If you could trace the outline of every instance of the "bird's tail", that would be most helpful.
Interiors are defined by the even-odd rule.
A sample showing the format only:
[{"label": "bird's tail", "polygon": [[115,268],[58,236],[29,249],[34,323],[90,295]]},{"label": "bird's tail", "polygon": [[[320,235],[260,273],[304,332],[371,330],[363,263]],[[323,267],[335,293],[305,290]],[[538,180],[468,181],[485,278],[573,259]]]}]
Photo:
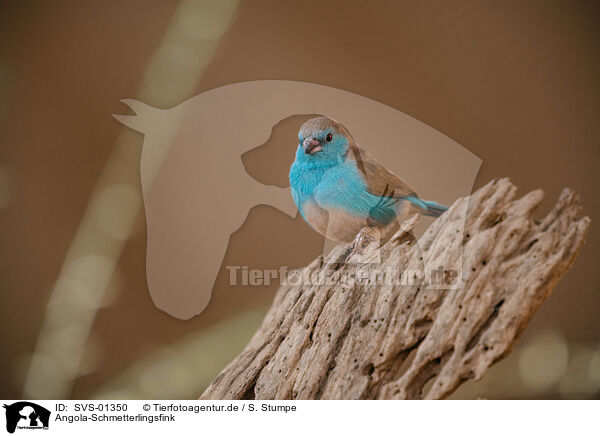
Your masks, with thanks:
[{"label": "bird's tail", "polygon": [[410,202],[418,207],[422,210],[422,214],[426,216],[438,217],[448,209],[448,207],[444,206],[432,201],[421,200],[421,199],[414,197],[406,197]]}]

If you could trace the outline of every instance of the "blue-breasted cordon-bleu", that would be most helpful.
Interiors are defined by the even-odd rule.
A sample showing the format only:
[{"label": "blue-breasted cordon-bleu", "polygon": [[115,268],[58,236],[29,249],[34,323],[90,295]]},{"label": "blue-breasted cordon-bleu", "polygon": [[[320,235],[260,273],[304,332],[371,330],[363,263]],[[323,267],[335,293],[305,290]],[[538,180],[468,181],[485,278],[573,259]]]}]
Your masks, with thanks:
[{"label": "blue-breasted cordon-bleu", "polygon": [[387,169],[369,153],[358,146],[348,130],[341,123],[326,117],[319,117],[306,121],[299,130],[299,144],[289,176],[293,198],[302,216],[308,224],[321,234],[337,242],[352,242],[352,251],[356,252],[372,241],[379,241],[393,228],[397,219],[404,219],[411,213],[415,212],[434,217],[441,215],[448,208],[434,202],[422,200],[406,182]]}]

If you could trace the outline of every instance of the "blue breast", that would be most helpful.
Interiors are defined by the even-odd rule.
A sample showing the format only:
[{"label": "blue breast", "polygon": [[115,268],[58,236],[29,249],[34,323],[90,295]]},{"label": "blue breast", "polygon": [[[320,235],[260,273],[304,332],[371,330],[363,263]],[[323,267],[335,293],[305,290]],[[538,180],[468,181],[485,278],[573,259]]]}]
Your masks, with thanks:
[{"label": "blue breast", "polygon": [[321,165],[317,165],[314,163],[298,157],[302,150],[298,150],[297,157],[291,167],[289,177],[292,194],[295,203],[304,219],[305,217],[303,207],[307,202],[315,202],[314,195],[315,188],[320,184],[323,178],[324,174],[328,171],[329,167]]},{"label": "blue breast", "polygon": [[305,220],[304,208],[307,204],[314,203],[325,209],[338,209],[347,212],[353,216],[365,219],[369,218],[381,225],[388,225],[396,216],[396,204],[394,200],[369,193],[363,177],[353,161],[326,164],[305,158],[298,149],[297,157],[290,170],[290,182],[293,198],[300,212]]}]

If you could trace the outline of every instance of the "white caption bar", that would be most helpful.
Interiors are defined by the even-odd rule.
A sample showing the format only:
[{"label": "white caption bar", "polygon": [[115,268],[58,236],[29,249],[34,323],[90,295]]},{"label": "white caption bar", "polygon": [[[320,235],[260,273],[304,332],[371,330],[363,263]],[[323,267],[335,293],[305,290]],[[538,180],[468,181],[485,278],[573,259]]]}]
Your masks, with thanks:
[{"label": "white caption bar", "polygon": [[3,401],[2,430],[22,436],[29,434],[40,435],[33,430],[45,429],[42,435],[106,435],[109,431],[119,435],[129,431],[149,435],[178,434],[182,431],[193,430],[195,434],[227,434],[292,435],[310,432],[318,434],[357,434],[366,435],[392,431],[396,434],[480,435],[533,434],[584,434],[597,432],[599,428],[597,420],[598,401],[388,401],[42,401],[16,401]]}]

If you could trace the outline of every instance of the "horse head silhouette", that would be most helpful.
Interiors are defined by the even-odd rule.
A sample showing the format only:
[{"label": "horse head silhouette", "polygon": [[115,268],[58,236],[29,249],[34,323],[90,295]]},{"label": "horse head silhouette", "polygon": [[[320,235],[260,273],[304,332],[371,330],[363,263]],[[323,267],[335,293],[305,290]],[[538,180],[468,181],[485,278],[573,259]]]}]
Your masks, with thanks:
[{"label": "horse head silhouette", "polygon": [[[481,162],[475,155],[436,130],[394,108],[349,92],[324,86],[300,82],[270,80],[238,83],[210,90],[167,110],[157,109],[138,101],[127,99],[122,101],[134,111],[136,115],[113,115],[123,124],[145,135],[140,164],[141,179],[148,232],[146,265],[149,289],[155,305],[177,318],[187,319],[201,312],[209,303],[211,292],[232,232],[240,227],[252,207],[261,204],[270,205],[292,216],[297,213],[288,189],[261,184],[247,174],[241,160],[241,155],[267,141],[273,127],[282,120],[297,114],[323,114],[341,121],[352,131],[356,139],[390,169],[413,183],[425,197],[450,202],[459,196],[469,194]],[[297,140],[295,136],[289,138],[290,155],[296,152]],[[427,165],[428,175],[420,170]],[[431,181],[431,174],[436,174],[436,181]]]}]

